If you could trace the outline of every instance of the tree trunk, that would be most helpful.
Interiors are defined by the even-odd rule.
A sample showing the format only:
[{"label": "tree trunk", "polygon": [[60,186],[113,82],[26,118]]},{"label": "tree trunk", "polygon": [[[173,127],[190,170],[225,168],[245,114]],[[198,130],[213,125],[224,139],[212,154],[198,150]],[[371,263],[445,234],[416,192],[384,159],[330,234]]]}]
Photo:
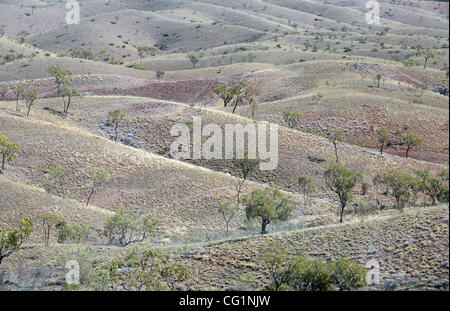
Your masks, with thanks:
[{"label": "tree trunk", "polygon": [[235,106],[234,105],[232,113],[234,114],[236,109],[237,109],[238,103],[238,101],[236,101]]},{"label": "tree trunk", "polygon": [[381,145],[380,152],[380,154],[383,155],[384,143]]},{"label": "tree trunk", "polygon": [[336,161],[338,164],[339,160],[338,155],[337,145],[335,142],[333,143],[335,148],[335,153]]},{"label": "tree trunk", "polygon": [[90,201],[91,197],[93,194],[95,190],[94,186],[93,188],[92,186],[91,192],[88,197],[86,205],[86,208],[88,206]]},{"label": "tree trunk", "polygon": [[17,96],[16,101],[16,112],[19,112],[20,111],[19,106],[19,100]]},{"label": "tree trunk", "polygon": [[437,205],[436,199],[434,194],[432,197],[431,195],[432,201],[432,205],[435,206]]},{"label": "tree trunk", "polygon": [[341,207],[340,218],[340,223],[344,222],[343,221],[343,216],[346,203],[345,205],[345,203],[341,203]]},{"label": "tree trunk", "polygon": [[5,165],[6,155],[7,154],[3,153],[2,162],[2,171],[5,170]]},{"label": "tree trunk", "polygon": [[380,79],[378,79],[378,84],[377,88],[380,88]]},{"label": "tree trunk", "polygon": [[71,102],[71,97],[69,97],[68,100],[66,107],[65,112],[64,112],[67,117],[68,112]]},{"label": "tree trunk", "polygon": [[31,108],[31,104],[30,106],[29,104],[27,112],[27,118],[29,116]]},{"label": "tree trunk", "polygon": [[261,235],[267,234],[266,233],[266,226],[271,222],[267,220],[263,220],[262,223]]},{"label": "tree trunk", "polygon": [[406,158],[408,158],[410,149],[409,145],[406,150]]},{"label": "tree trunk", "polygon": [[424,69],[426,69],[428,58],[425,58],[424,67]]},{"label": "tree trunk", "polygon": [[115,130],[115,142],[117,142],[118,134],[117,129],[118,131],[118,123],[116,123]]}]

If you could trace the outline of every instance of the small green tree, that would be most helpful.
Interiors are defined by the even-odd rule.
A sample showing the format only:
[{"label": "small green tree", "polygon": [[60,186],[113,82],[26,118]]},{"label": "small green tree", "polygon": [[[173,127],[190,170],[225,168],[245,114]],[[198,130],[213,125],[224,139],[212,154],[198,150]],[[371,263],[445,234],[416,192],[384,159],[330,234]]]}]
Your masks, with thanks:
[{"label": "small green tree", "polygon": [[378,139],[379,144],[380,142],[380,153],[382,156],[384,148],[389,142],[389,132],[387,129],[383,128],[382,129],[378,129],[376,132]]},{"label": "small green tree", "polygon": [[260,92],[258,89],[244,82],[233,82],[231,85],[232,91],[234,95],[233,98],[234,102],[234,106],[232,112],[234,114],[238,106],[244,103],[245,102],[250,103],[252,99],[256,100],[257,96],[259,96]]},{"label": "small green tree", "polygon": [[0,152],[2,156],[2,164],[0,172],[1,174],[5,169],[5,165],[6,161],[10,162],[14,160],[14,159],[18,157],[17,151],[18,151],[20,147],[19,143],[11,142],[8,137],[5,136],[0,134]]},{"label": "small green tree", "polygon": [[73,97],[81,97],[82,95],[80,91],[77,87],[75,87],[70,84],[63,84],[57,91],[58,97],[61,97],[63,100],[63,114],[67,116],[71,103]]},{"label": "small green tree", "polygon": [[140,56],[140,62],[142,66],[142,61],[144,57],[150,55],[155,56],[159,51],[158,49],[154,47],[144,46],[139,46],[141,47],[137,47],[137,51],[139,56]]},{"label": "small green tree", "polygon": [[27,117],[29,116],[31,109],[32,106],[37,98],[37,92],[34,90],[29,90],[22,93],[26,104],[27,110]]},{"label": "small green tree", "polygon": [[324,173],[327,187],[338,195],[341,206],[340,217],[341,224],[343,220],[344,210],[347,204],[352,198],[353,194],[353,190],[357,183],[362,180],[362,174],[358,172],[354,172],[339,163],[332,163]]},{"label": "small green tree", "polygon": [[380,83],[382,78],[382,74],[378,73],[376,76],[377,82],[377,88],[380,88]]},{"label": "small green tree", "polygon": [[16,99],[16,111],[18,112],[20,111],[19,102],[20,97],[22,96],[24,91],[24,87],[20,85],[13,85],[11,88],[12,91]]},{"label": "small green tree", "polygon": [[269,289],[274,289],[272,290],[278,291],[283,288],[283,286],[286,282],[289,275],[291,262],[287,253],[287,250],[278,243],[273,242],[269,242],[268,247],[266,252],[262,258],[272,280],[271,284],[269,284]]},{"label": "small green tree", "polygon": [[283,121],[286,125],[287,127],[291,128],[295,128],[299,125],[300,121],[303,117],[303,115],[302,113],[290,110],[287,110],[282,112]]},{"label": "small green tree", "polygon": [[423,170],[415,170],[415,174],[418,178],[419,186],[420,191],[422,192],[432,200],[432,205],[437,205],[437,200],[439,193],[443,191],[446,181],[448,181],[448,169],[441,172],[434,177],[430,169],[425,169]]},{"label": "small green tree", "polygon": [[242,190],[248,178],[255,169],[256,169],[260,162],[260,158],[253,159],[249,158],[248,150],[245,148],[243,158],[239,159],[235,150],[234,157],[232,163],[234,171],[234,175],[238,178],[236,182],[237,198],[236,206],[239,208],[241,201],[241,196]]},{"label": "small green tree", "polygon": [[335,129],[330,129],[328,132],[328,138],[333,144],[335,152],[336,163],[340,162],[339,161],[338,152],[338,142],[342,142],[344,138],[344,134],[343,130],[333,128]]},{"label": "small green tree", "polygon": [[190,61],[192,64],[194,69],[196,68],[196,64],[201,60],[203,56],[202,55],[194,54],[188,54],[187,57]]},{"label": "small green tree", "polygon": [[339,291],[350,291],[358,289],[367,286],[366,279],[367,271],[365,267],[354,263],[351,259],[341,258],[330,263],[330,282],[339,288]]},{"label": "small green tree", "polygon": [[252,192],[245,200],[247,220],[251,221],[257,219],[261,225],[261,235],[265,234],[267,225],[274,221],[284,221],[289,218],[294,208],[292,200],[288,195],[284,194],[278,189],[271,189],[268,188],[264,189],[259,189]]},{"label": "small green tree", "polygon": [[214,93],[220,97],[223,101],[224,103],[224,107],[228,107],[227,106],[233,99],[235,95],[233,92],[232,88],[231,88],[226,84],[222,84],[224,85],[220,85],[215,88],[214,89]]},{"label": "small green tree", "polygon": [[354,263],[352,260],[341,258],[327,263],[320,259],[312,259],[302,256],[289,256],[286,249],[278,243],[272,242],[268,244],[268,250],[263,256],[263,261],[267,268],[272,281],[266,287],[267,290],[310,291],[326,291],[333,290],[337,287],[340,291],[349,290],[355,290],[367,286],[366,279],[366,271],[365,267]]},{"label": "small green tree", "polygon": [[131,244],[144,241],[149,235],[155,236],[154,235],[159,226],[159,221],[149,216],[145,217],[141,219],[129,211],[121,211],[108,218],[104,226],[103,235],[108,238],[108,244],[111,244],[114,239],[117,239],[121,246],[125,247]]},{"label": "small green tree", "polygon": [[395,199],[397,203],[396,208],[403,209],[411,196],[411,191],[414,184],[414,177],[407,173],[397,170],[391,170],[385,173],[383,178],[383,182],[392,192],[392,194]]},{"label": "small green tree", "polygon": [[57,242],[60,243],[65,243],[67,239],[69,239],[72,234],[72,228],[67,222],[64,218],[57,217],[55,221],[55,228],[57,232]]},{"label": "small green tree", "polygon": [[119,109],[115,109],[115,110],[110,111],[108,116],[109,118],[110,124],[114,126],[115,136],[115,142],[117,142],[118,136],[118,129],[119,125],[123,122],[126,114]]},{"label": "small green tree", "polygon": [[57,90],[65,83],[70,83],[70,79],[68,78],[72,75],[71,71],[63,68],[59,65],[54,65],[49,67],[48,67],[47,71],[54,79],[54,81],[56,85]]},{"label": "small green tree", "polygon": [[88,287],[95,290],[155,291],[180,289],[183,283],[191,278],[194,273],[194,269],[190,266],[175,260],[159,249],[155,249],[147,248],[143,249],[139,248],[133,248],[131,252],[122,259],[116,259],[108,263],[102,265],[92,273]]},{"label": "small green tree", "polygon": [[174,291],[180,288],[178,285],[192,277],[194,271],[192,267],[187,265],[180,262],[169,262],[169,260],[166,260],[166,264],[162,268],[160,273],[170,291]]},{"label": "small green tree", "polygon": [[226,224],[226,232],[228,235],[229,231],[229,225],[231,221],[239,210],[238,205],[235,205],[230,202],[223,202],[219,205],[218,210],[219,214],[221,215],[224,220]]},{"label": "small green tree", "polygon": [[109,178],[109,172],[103,169],[99,169],[89,166],[87,169],[87,174],[89,178],[90,186],[90,191],[89,195],[87,199],[86,208],[89,204],[90,200],[92,196],[96,190],[97,189],[107,182]]},{"label": "small green tree", "polygon": [[422,138],[420,138],[413,134],[408,134],[410,135],[406,135],[403,139],[403,143],[406,144],[407,148],[406,149],[406,155],[405,153],[406,158],[408,158],[410,150],[412,150],[421,146],[423,141]]},{"label": "small green tree", "polygon": [[428,48],[424,49],[423,48],[419,48],[416,55],[421,56],[424,58],[424,68],[422,69],[426,69],[428,61],[430,58],[434,58],[436,54],[435,53],[432,49]]},{"label": "small green tree", "polygon": [[44,242],[45,246],[48,246],[50,241],[51,231],[54,226],[60,222],[60,218],[56,215],[52,214],[45,214],[40,216],[40,221],[43,228],[44,234]]},{"label": "small green tree", "polygon": [[34,226],[34,222],[28,218],[24,218],[19,221],[19,226],[18,230],[14,229],[10,230],[3,229],[0,225],[0,265],[3,260],[19,250],[25,240],[31,236]]},{"label": "small green tree", "polygon": [[307,176],[300,176],[298,179],[298,183],[303,194],[304,199],[304,203],[305,207],[307,206],[309,198],[311,194],[315,187],[315,184],[311,177]]}]

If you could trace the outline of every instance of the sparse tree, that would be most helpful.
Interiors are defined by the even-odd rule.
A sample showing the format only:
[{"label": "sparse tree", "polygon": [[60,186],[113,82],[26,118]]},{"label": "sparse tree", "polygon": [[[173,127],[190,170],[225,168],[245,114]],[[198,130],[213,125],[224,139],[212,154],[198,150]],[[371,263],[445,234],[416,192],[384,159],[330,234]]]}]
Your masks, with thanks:
[{"label": "sparse tree", "polygon": [[192,64],[194,69],[196,68],[196,64],[201,60],[203,56],[202,55],[194,54],[188,54],[187,57],[190,61]]},{"label": "sparse tree", "polygon": [[437,200],[439,193],[443,190],[445,186],[445,182],[448,181],[448,168],[435,176],[434,177],[430,169],[418,170],[415,171],[415,175],[416,175],[418,179],[419,189],[422,192],[432,200],[432,205],[437,205]]},{"label": "sparse tree", "polygon": [[383,182],[392,192],[392,194],[395,199],[397,203],[396,207],[400,209],[400,210],[404,208],[406,204],[409,200],[411,196],[411,191],[415,181],[413,176],[405,172],[397,170],[391,170],[384,174],[383,178]]},{"label": "sparse tree", "polygon": [[366,279],[367,271],[364,266],[356,264],[351,259],[340,258],[327,263],[320,259],[312,259],[302,256],[290,256],[285,248],[280,245],[280,243],[270,242],[268,246],[268,250],[263,256],[263,260],[267,268],[272,282],[266,286],[267,290],[281,291],[279,290],[293,291],[328,291],[338,289],[341,291],[349,290],[348,291],[359,289],[367,286]]},{"label": "sparse tree", "polygon": [[69,83],[64,83],[57,91],[57,95],[63,99],[63,104],[64,104],[63,109],[63,113],[67,116],[71,103],[73,97],[81,97],[82,95],[80,91],[77,87],[73,86]]},{"label": "sparse tree", "polygon": [[311,177],[307,176],[301,176],[298,178],[298,182],[301,190],[303,194],[304,199],[304,203],[305,207],[306,207],[308,203],[309,197],[314,189],[315,185],[314,182]]},{"label": "sparse tree", "polygon": [[20,111],[19,102],[20,97],[22,96],[24,91],[24,87],[20,85],[13,85],[11,88],[12,91],[16,99],[16,111],[18,112]]},{"label": "sparse tree", "polygon": [[248,102],[253,110],[252,116],[254,116],[254,110],[258,104],[257,101],[257,96],[259,96],[259,90],[249,85],[245,82],[239,81],[234,81],[229,84],[225,84],[217,86],[214,90],[214,93],[220,97],[224,102],[224,107],[227,107],[229,103],[234,103],[233,114],[239,105],[245,102]]},{"label": "sparse tree", "polygon": [[88,206],[91,198],[95,191],[109,180],[109,172],[103,169],[98,169],[94,167],[89,166],[87,169],[87,174],[89,178],[90,186],[90,191],[89,195],[87,199],[86,207]]},{"label": "sparse tree", "polygon": [[321,259],[312,259],[304,257],[297,257],[288,272],[288,273],[286,290],[303,291],[327,291],[331,290],[331,274],[330,267]]},{"label": "sparse tree", "polygon": [[5,136],[0,134],[0,152],[2,156],[2,164],[0,172],[1,174],[5,169],[5,165],[6,161],[10,162],[14,160],[14,159],[18,157],[17,151],[18,151],[20,147],[19,143],[11,142],[8,137]]},{"label": "sparse tree", "polygon": [[278,291],[283,288],[283,286],[286,282],[289,275],[291,262],[287,254],[287,250],[278,243],[273,242],[269,242],[268,246],[267,251],[263,256],[263,261],[265,265],[269,272],[272,282],[270,286],[273,290]]},{"label": "sparse tree", "polygon": [[222,84],[224,85],[220,85],[215,88],[214,89],[214,93],[220,97],[223,101],[224,103],[224,107],[228,107],[227,106],[233,99],[235,95],[232,89],[226,84]]},{"label": "sparse tree", "polygon": [[408,158],[410,150],[420,147],[422,144],[422,139],[413,134],[408,134],[410,135],[406,135],[403,139],[404,144],[406,144],[406,155],[405,153],[406,158]]},{"label": "sparse tree", "polygon": [[330,129],[328,132],[328,139],[332,142],[334,147],[335,153],[336,162],[339,162],[338,151],[338,142],[342,142],[344,138],[344,134],[343,130],[334,128],[335,129]]},{"label": "sparse tree", "polygon": [[365,287],[367,284],[366,279],[367,271],[365,267],[361,265],[355,264],[352,260],[344,258],[340,258],[330,263],[330,283],[336,286],[341,291],[350,291]]},{"label": "sparse tree", "polygon": [[389,142],[389,132],[387,129],[383,128],[382,129],[378,129],[376,132],[378,139],[379,144],[380,142],[380,153],[382,156],[384,148]]},{"label": "sparse tree", "polygon": [[245,200],[247,220],[251,221],[257,219],[261,225],[261,235],[265,234],[267,225],[274,221],[286,221],[290,216],[294,207],[291,198],[277,189],[271,189],[268,188],[264,189],[259,189],[252,192]]},{"label": "sparse tree", "polygon": [[166,265],[163,266],[161,270],[161,275],[170,291],[174,291],[178,289],[179,284],[187,280],[192,276],[194,271],[191,267],[180,262],[174,262],[170,263],[166,262]]},{"label": "sparse tree", "polygon": [[229,230],[229,225],[231,221],[239,210],[238,206],[233,204],[230,202],[223,202],[219,205],[218,210],[219,214],[221,215],[224,220],[226,224],[226,232],[228,236]]},{"label": "sparse tree", "polygon": [[27,110],[27,117],[29,116],[31,109],[32,106],[37,98],[37,92],[34,90],[28,90],[23,93],[23,96],[26,104]]},{"label": "sparse tree", "polygon": [[430,58],[434,58],[436,54],[435,53],[432,49],[428,48],[424,49],[423,48],[419,48],[416,55],[421,56],[424,58],[424,69],[426,69],[428,61]]},{"label": "sparse tree", "polygon": [[0,265],[3,260],[19,250],[25,240],[31,236],[34,226],[34,222],[28,218],[24,218],[19,221],[19,228],[9,230],[2,228],[0,223]]},{"label": "sparse tree", "polygon": [[51,233],[51,229],[59,223],[61,219],[56,215],[52,214],[45,214],[40,216],[40,221],[43,228],[44,234],[44,240],[45,246],[48,246],[49,244]]},{"label": "sparse tree", "polygon": [[239,178],[236,183],[237,193],[237,199],[236,206],[239,208],[241,201],[241,195],[243,187],[246,181],[252,172],[256,169],[260,162],[260,158],[254,158],[256,159],[249,158],[248,150],[246,148],[242,159],[239,158],[235,150],[234,158],[232,162],[233,167],[235,176]]},{"label": "sparse tree", "polygon": [[117,239],[121,246],[125,247],[131,244],[144,241],[149,235],[155,236],[155,233],[159,226],[159,221],[149,216],[145,217],[141,219],[129,211],[119,211],[108,219],[105,224],[103,233],[108,239],[108,244],[111,244],[114,239]]},{"label": "sparse tree", "polygon": [[[63,68],[59,65],[52,65],[54,66],[50,66],[47,70],[50,75],[54,78],[54,80],[56,87],[57,92],[61,86],[66,83],[69,84],[71,83],[70,78],[71,74],[72,75],[71,71]],[[57,94],[58,96],[58,91]]]},{"label": "sparse tree", "polygon": [[115,140],[113,141],[117,142],[118,136],[118,128],[119,126],[123,121],[125,117],[125,113],[123,112],[119,109],[115,109],[115,110],[110,111],[108,115],[110,123],[110,124],[114,126],[115,136]]},{"label": "sparse tree", "polygon": [[379,72],[376,76],[377,82],[377,88],[380,88],[380,83],[382,78],[382,74],[380,73]]},{"label": "sparse tree", "polygon": [[330,165],[324,174],[327,187],[338,195],[341,206],[340,217],[341,224],[343,220],[344,210],[348,202],[352,199],[353,195],[353,190],[357,183],[362,180],[362,174],[358,172],[354,172],[341,164],[336,162]]},{"label": "sparse tree", "polygon": [[251,86],[244,82],[234,82],[232,85],[234,96],[233,101],[234,99],[234,106],[232,112],[234,114],[238,106],[246,101],[248,102],[252,99],[256,99],[256,97],[260,94],[258,89]]},{"label": "sparse tree", "polygon": [[139,46],[141,47],[137,47],[138,54],[140,57],[140,62],[142,66],[142,61],[145,56],[152,55],[152,56],[156,55],[159,51],[158,49],[154,47],[144,46]]}]

